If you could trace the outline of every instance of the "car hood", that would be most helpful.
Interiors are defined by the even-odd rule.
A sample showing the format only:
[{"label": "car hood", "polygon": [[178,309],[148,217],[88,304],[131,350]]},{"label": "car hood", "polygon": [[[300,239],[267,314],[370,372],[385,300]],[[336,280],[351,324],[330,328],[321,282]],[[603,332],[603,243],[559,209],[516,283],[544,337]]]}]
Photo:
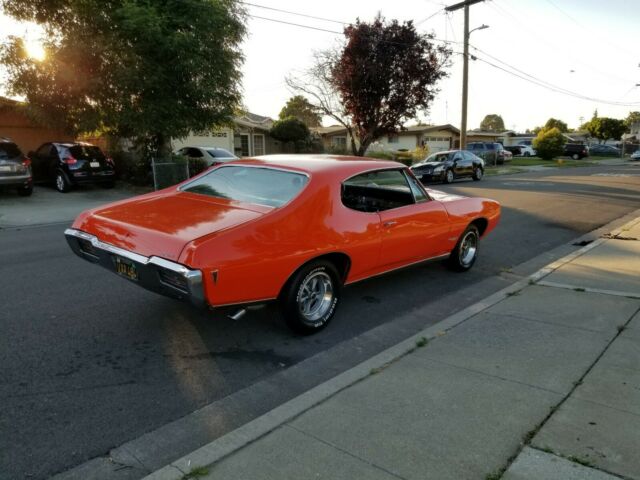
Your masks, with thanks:
[{"label": "car hood", "polygon": [[170,260],[177,261],[183,248],[190,242],[207,235],[229,229],[260,217],[273,209],[270,207],[230,202],[223,199],[185,192],[176,191],[157,195],[148,195],[96,209],[79,216],[73,226],[78,229],[95,235],[102,241],[145,256],[158,256]]},{"label": "car hood", "polygon": [[425,162],[412,166],[412,169],[419,168],[433,168],[444,165],[447,162],[442,161],[442,162],[433,161],[431,162]]},{"label": "car hood", "polygon": [[442,202],[446,202],[463,199],[468,197],[462,196],[444,192],[439,190],[427,189],[428,195],[433,199]]}]

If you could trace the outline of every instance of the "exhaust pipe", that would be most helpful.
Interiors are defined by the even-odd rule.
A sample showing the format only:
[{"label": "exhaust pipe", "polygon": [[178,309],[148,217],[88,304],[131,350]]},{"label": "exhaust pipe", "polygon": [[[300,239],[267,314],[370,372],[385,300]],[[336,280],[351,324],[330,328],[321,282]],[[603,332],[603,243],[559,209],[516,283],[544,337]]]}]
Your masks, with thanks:
[{"label": "exhaust pipe", "polygon": [[238,310],[235,313],[228,315],[228,319],[229,318],[232,320],[236,321],[242,318],[247,312],[247,310],[243,308]]}]

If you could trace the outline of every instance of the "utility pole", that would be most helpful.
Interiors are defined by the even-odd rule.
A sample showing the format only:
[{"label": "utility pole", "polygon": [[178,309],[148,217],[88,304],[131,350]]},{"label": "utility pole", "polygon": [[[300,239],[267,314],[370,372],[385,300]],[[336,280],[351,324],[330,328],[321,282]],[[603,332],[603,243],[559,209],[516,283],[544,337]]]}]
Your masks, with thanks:
[{"label": "utility pole", "polygon": [[[469,26],[469,6],[485,0],[465,0],[465,1],[446,7],[444,11],[451,12],[464,8],[464,36],[463,69],[462,107],[460,138],[460,149],[464,149],[466,146],[467,130],[467,114],[468,92],[468,71],[469,49],[469,39],[470,35]],[[484,24],[481,28],[488,28]]]}]

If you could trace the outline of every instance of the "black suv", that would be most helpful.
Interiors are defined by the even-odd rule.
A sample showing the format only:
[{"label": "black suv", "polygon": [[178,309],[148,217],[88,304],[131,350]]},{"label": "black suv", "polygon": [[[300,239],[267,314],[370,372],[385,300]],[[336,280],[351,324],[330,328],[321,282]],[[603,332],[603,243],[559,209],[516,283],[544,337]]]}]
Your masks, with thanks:
[{"label": "black suv", "polygon": [[58,190],[63,193],[68,192],[73,186],[81,184],[100,184],[108,188],[113,187],[115,179],[114,162],[105,156],[99,147],[83,142],[75,143],[45,143],[34,152],[30,152],[29,156],[32,161],[34,181],[39,182],[53,182]]},{"label": "black suv", "polygon": [[0,186],[9,186],[16,187],[19,194],[23,196],[28,196],[32,194],[33,188],[31,166],[30,160],[24,156],[18,146],[13,142],[5,138],[0,138]]},{"label": "black suv", "polygon": [[577,144],[567,143],[564,147],[563,155],[568,156],[575,160],[581,159],[589,155],[586,145],[582,144]]}]

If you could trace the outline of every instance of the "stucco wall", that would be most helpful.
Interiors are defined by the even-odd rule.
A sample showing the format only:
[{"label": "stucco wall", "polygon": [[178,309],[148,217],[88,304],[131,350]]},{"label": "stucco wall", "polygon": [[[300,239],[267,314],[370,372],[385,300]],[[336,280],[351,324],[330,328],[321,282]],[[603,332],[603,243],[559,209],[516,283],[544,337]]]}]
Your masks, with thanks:
[{"label": "stucco wall", "polygon": [[24,154],[36,149],[45,142],[56,141],[73,141],[74,137],[65,133],[61,130],[53,129],[36,125],[24,114],[16,111],[10,107],[0,109],[0,137],[7,137],[17,144]]}]

